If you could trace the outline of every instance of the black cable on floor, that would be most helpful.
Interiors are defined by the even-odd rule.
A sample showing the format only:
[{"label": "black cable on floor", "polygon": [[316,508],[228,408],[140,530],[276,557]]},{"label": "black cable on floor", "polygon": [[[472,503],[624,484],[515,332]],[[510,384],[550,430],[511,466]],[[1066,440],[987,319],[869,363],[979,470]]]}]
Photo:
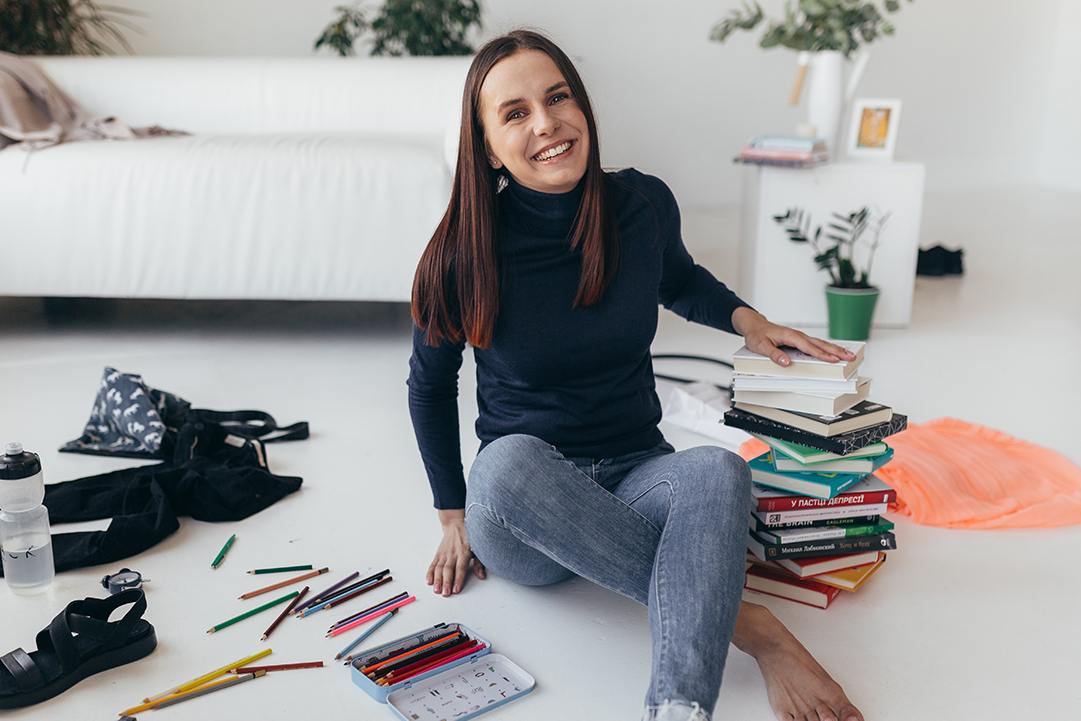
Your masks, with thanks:
[{"label": "black cable on floor", "polygon": [[[717,358],[703,356],[684,354],[655,354],[651,357],[655,360],[688,360],[715,363],[730,368],[734,367],[731,363]],[[690,379],[656,373],[654,377],[674,382],[685,383],[698,382],[694,379]],[[730,386],[726,386],[714,383],[713,385],[719,389],[731,394],[732,390]]]}]

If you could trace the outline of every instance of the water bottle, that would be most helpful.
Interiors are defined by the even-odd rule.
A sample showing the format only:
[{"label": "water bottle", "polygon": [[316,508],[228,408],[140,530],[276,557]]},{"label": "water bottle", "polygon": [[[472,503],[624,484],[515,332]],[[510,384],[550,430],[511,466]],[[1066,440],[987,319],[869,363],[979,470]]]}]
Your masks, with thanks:
[{"label": "water bottle", "polygon": [[0,456],[0,551],[5,579],[11,591],[19,595],[27,595],[44,591],[51,583],[55,573],[47,508],[42,504],[45,490],[39,455],[24,451],[22,443],[8,443],[5,455]]}]

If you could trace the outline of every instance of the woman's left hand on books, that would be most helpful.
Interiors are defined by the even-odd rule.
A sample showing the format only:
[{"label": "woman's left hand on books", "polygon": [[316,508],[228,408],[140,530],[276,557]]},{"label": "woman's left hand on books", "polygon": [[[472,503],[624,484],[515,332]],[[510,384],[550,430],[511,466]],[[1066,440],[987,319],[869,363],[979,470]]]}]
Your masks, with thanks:
[{"label": "woman's left hand on books", "polygon": [[821,360],[832,362],[853,360],[856,356],[846,349],[833,343],[813,337],[792,328],[772,323],[761,314],[747,307],[741,307],[732,314],[733,327],[744,339],[747,346],[750,350],[768,357],[779,366],[786,367],[791,364],[791,358],[781,349],[785,347],[795,348]]}]

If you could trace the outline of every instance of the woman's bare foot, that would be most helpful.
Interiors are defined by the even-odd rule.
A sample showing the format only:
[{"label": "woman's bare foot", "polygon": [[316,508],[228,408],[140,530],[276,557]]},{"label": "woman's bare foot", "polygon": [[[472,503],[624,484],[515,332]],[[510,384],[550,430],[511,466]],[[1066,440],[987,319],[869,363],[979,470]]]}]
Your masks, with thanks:
[{"label": "woman's bare foot", "polygon": [[780,721],[864,721],[863,716],[847,698],[842,689],[778,619],[764,606],[742,602],[732,643],[756,659],[764,678],[771,707]]}]

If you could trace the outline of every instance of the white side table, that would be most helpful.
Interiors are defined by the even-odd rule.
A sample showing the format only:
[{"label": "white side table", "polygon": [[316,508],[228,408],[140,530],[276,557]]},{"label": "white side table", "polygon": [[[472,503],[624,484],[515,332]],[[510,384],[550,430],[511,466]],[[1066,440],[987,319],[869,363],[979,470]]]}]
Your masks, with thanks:
[{"label": "white side table", "polygon": [[[832,163],[808,169],[793,169],[765,166],[745,166],[741,240],[740,296],[774,322],[789,325],[827,325],[827,312],[823,288],[830,279],[826,271],[818,271],[813,263],[814,252],[809,244],[792,242],[772,217],[784,214],[789,207],[798,206],[811,214],[811,233],[821,224],[825,235],[834,212],[845,215],[866,206],[891,214],[874,257],[869,281],[882,289],[875,313],[874,326],[905,327],[910,321],[922,208],[925,169],[922,163],[896,162],[892,163]],[[857,265],[862,266],[866,256],[857,253]]]}]

